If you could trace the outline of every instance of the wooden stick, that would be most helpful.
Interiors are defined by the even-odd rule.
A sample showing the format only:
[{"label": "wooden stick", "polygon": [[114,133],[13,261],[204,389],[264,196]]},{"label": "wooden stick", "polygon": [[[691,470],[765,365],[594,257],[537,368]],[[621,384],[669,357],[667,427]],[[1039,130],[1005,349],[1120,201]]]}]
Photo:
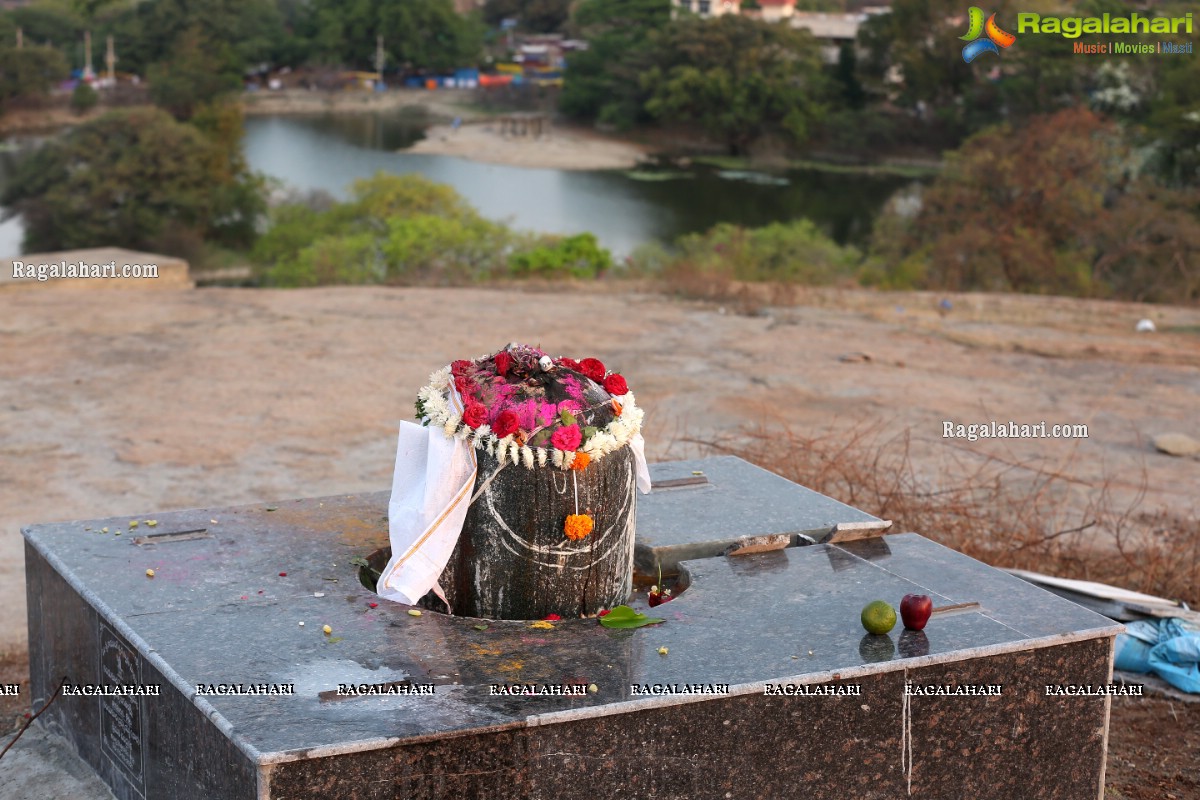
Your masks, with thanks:
[{"label": "wooden stick", "polygon": [[971,602],[959,603],[935,608],[931,611],[931,615],[955,611],[971,609],[980,607],[980,603],[973,601]]}]

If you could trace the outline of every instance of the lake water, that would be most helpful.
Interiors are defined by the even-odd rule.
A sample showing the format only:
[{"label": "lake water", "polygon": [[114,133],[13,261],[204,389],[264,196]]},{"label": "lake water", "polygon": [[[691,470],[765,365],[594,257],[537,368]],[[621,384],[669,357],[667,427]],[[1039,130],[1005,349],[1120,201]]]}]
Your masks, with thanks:
[{"label": "lake water", "polygon": [[663,181],[636,180],[623,171],[571,171],[506,167],[453,157],[402,152],[421,132],[412,119],[399,115],[327,116],[319,117],[264,117],[247,119],[245,143],[247,158],[252,167],[302,189],[321,188],[342,197],[349,182],[381,171],[400,174],[418,172],[435,181],[450,184],[486,217],[508,220],[521,229],[557,233],[594,232],[605,246],[623,254],[650,240],[670,241],[682,233],[704,230],[721,221],[755,225],[809,216],[839,242],[864,243],[876,214],[893,191],[908,181],[890,176],[845,175],[813,170],[794,170],[771,176],[758,174],[724,177],[715,169],[691,169],[692,178]]},{"label": "lake water", "polygon": [[[351,181],[382,171],[395,174],[420,173],[433,180],[450,184],[484,215],[531,231],[566,234],[592,230],[615,254],[628,254],[638,245],[651,240],[670,241],[682,233],[704,230],[721,221],[753,225],[808,216],[839,242],[863,243],[880,208],[892,192],[908,181],[890,176],[847,175],[813,170],[793,170],[772,175],[725,172],[700,167],[688,170],[694,177],[663,181],[636,180],[623,171],[572,171],[507,167],[446,156],[406,153],[401,150],[421,135],[419,122],[410,116],[389,115],[253,117],[246,119],[245,154],[251,168],[301,190],[322,189],[342,198]],[[0,224],[0,254],[21,252],[19,219]],[[0,184],[16,156],[7,152],[0,159]]]}]

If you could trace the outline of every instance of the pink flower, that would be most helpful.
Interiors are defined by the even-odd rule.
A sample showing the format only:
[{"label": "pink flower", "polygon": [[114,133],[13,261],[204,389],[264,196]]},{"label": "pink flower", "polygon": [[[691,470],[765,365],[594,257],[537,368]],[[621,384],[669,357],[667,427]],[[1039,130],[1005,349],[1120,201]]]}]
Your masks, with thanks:
[{"label": "pink flower", "polygon": [[585,358],[580,363],[580,370],[585,376],[598,383],[602,381],[605,375],[606,369],[602,362],[594,358]]},{"label": "pink flower", "polygon": [[499,375],[503,376],[507,375],[513,363],[513,356],[506,351],[502,351],[496,354],[495,359],[496,368]]},{"label": "pink flower", "polygon": [[578,448],[582,440],[582,433],[577,425],[572,424],[567,426],[561,427],[554,432],[551,438],[551,442],[554,447],[560,450],[567,451],[573,451]]},{"label": "pink flower", "polygon": [[625,379],[620,374],[614,373],[604,378],[603,385],[606,391],[612,396],[620,396],[628,393],[628,387]]},{"label": "pink flower", "polygon": [[493,433],[500,439],[517,432],[519,428],[519,423],[517,414],[510,409],[506,409],[497,418],[492,427]]},{"label": "pink flower", "polygon": [[466,407],[463,414],[463,420],[466,425],[472,429],[477,429],[487,421],[487,409],[483,404],[472,401],[467,403]]}]

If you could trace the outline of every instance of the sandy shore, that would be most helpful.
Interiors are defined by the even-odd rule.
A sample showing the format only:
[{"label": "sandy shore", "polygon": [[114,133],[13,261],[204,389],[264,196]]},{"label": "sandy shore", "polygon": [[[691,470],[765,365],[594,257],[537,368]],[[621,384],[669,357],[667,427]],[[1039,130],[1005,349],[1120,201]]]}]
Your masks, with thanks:
[{"label": "sandy shore", "polygon": [[[573,170],[629,169],[646,157],[647,148],[637,144],[603,136],[586,129],[562,125],[553,125],[547,134],[537,138],[500,135],[499,126],[469,106],[474,94],[473,90],[451,90],[391,89],[380,93],[361,91],[330,92],[297,90],[245,93],[239,98],[244,112],[247,116],[385,113],[407,110],[427,115],[431,122],[448,122],[458,116],[465,124],[456,131],[448,125],[434,124],[427,132],[427,137],[406,152],[456,156],[476,161],[522,167]],[[0,118],[0,135],[51,131],[90,120],[107,110],[99,107],[80,117],[63,108],[13,111]]]},{"label": "sandy shore", "polygon": [[[598,287],[583,289],[425,289],[348,287],[305,290],[0,291],[0,612],[0,648],[23,646],[26,631],[21,526],[35,522],[122,515],[149,516],[164,510],[382,490],[390,486],[398,422],[411,416],[413,396],[436,366],[517,340],[539,343],[556,352],[597,356],[624,372],[646,411],[648,454],[653,461],[698,455],[698,445],[760,420],[785,420],[805,435],[843,432],[865,422],[897,434],[911,430],[913,463],[927,476],[947,474],[947,462],[986,445],[942,440],[942,420],[1047,420],[1088,423],[1092,434],[1085,441],[1019,440],[1004,445],[1014,462],[1059,468],[1079,481],[1081,493],[1113,473],[1134,489],[1144,472],[1150,488],[1143,509],[1195,510],[1200,461],[1154,454],[1147,439],[1171,429],[1200,438],[1194,408],[1200,356],[1193,333],[1132,334],[1137,318],[1152,315],[1161,327],[1200,325],[1200,311],[1042,298],[954,298],[955,312],[941,319],[933,297],[852,292],[821,295],[813,304],[746,317],[709,305]],[[842,358],[861,351],[871,359]]]},{"label": "sandy shore", "polygon": [[431,127],[424,138],[405,152],[435,154],[461,157],[476,161],[522,167],[574,170],[630,169],[646,157],[646,149],[636,144],[606,137],[584,130],[559,125],[551,127],[547,133],[538,137],[503,135],[498,124],[489,122],[478,122],[464,125],[457,130],[445,125]]}]

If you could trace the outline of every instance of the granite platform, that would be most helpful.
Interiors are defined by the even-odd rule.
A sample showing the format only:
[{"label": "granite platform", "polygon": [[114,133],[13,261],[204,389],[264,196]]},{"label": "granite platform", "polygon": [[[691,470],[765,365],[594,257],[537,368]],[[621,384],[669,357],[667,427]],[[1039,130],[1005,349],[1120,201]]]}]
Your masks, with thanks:
[{"label": "granite platform", "polygon": [[[353,561],[387,543],[387,494],[377,494],[142,515],[135,530],[125,518],[33,526],[25,530],[33,706],[41,707],[65,677],[71,687],[157,686],[158,695],[62,695],[41,718],[73,746],[120,798],[586,798],[1063,798],[1095,800],[1103,784],[1109,701],[1104,695],[1047,696],[1047,685],[1099,686],[1110,679],[1113,638],[1121,625],[914,534],[682,562],[678,598],[651,611],[666,622],[637,630],[608,630],[593,619],[533,623],[456,618],[383,601],[361,586]],[[979,604],[934,617],[922,633],[863,634],[858,615],[865,603],[918,591],[932,595],[936,606]]]},{"label": "granite platform", "polygon": [[698,459],[650,464],[650,472],[654,490],[650,495],[638,498],[634,567],[638,576],[676,576],[681,561],[719,556],[746,540],[782,537],[790,547],[817,543],[839,532],[854,532],[858,535],[883,535],[892,524],[828,497],[731,455]]}]

